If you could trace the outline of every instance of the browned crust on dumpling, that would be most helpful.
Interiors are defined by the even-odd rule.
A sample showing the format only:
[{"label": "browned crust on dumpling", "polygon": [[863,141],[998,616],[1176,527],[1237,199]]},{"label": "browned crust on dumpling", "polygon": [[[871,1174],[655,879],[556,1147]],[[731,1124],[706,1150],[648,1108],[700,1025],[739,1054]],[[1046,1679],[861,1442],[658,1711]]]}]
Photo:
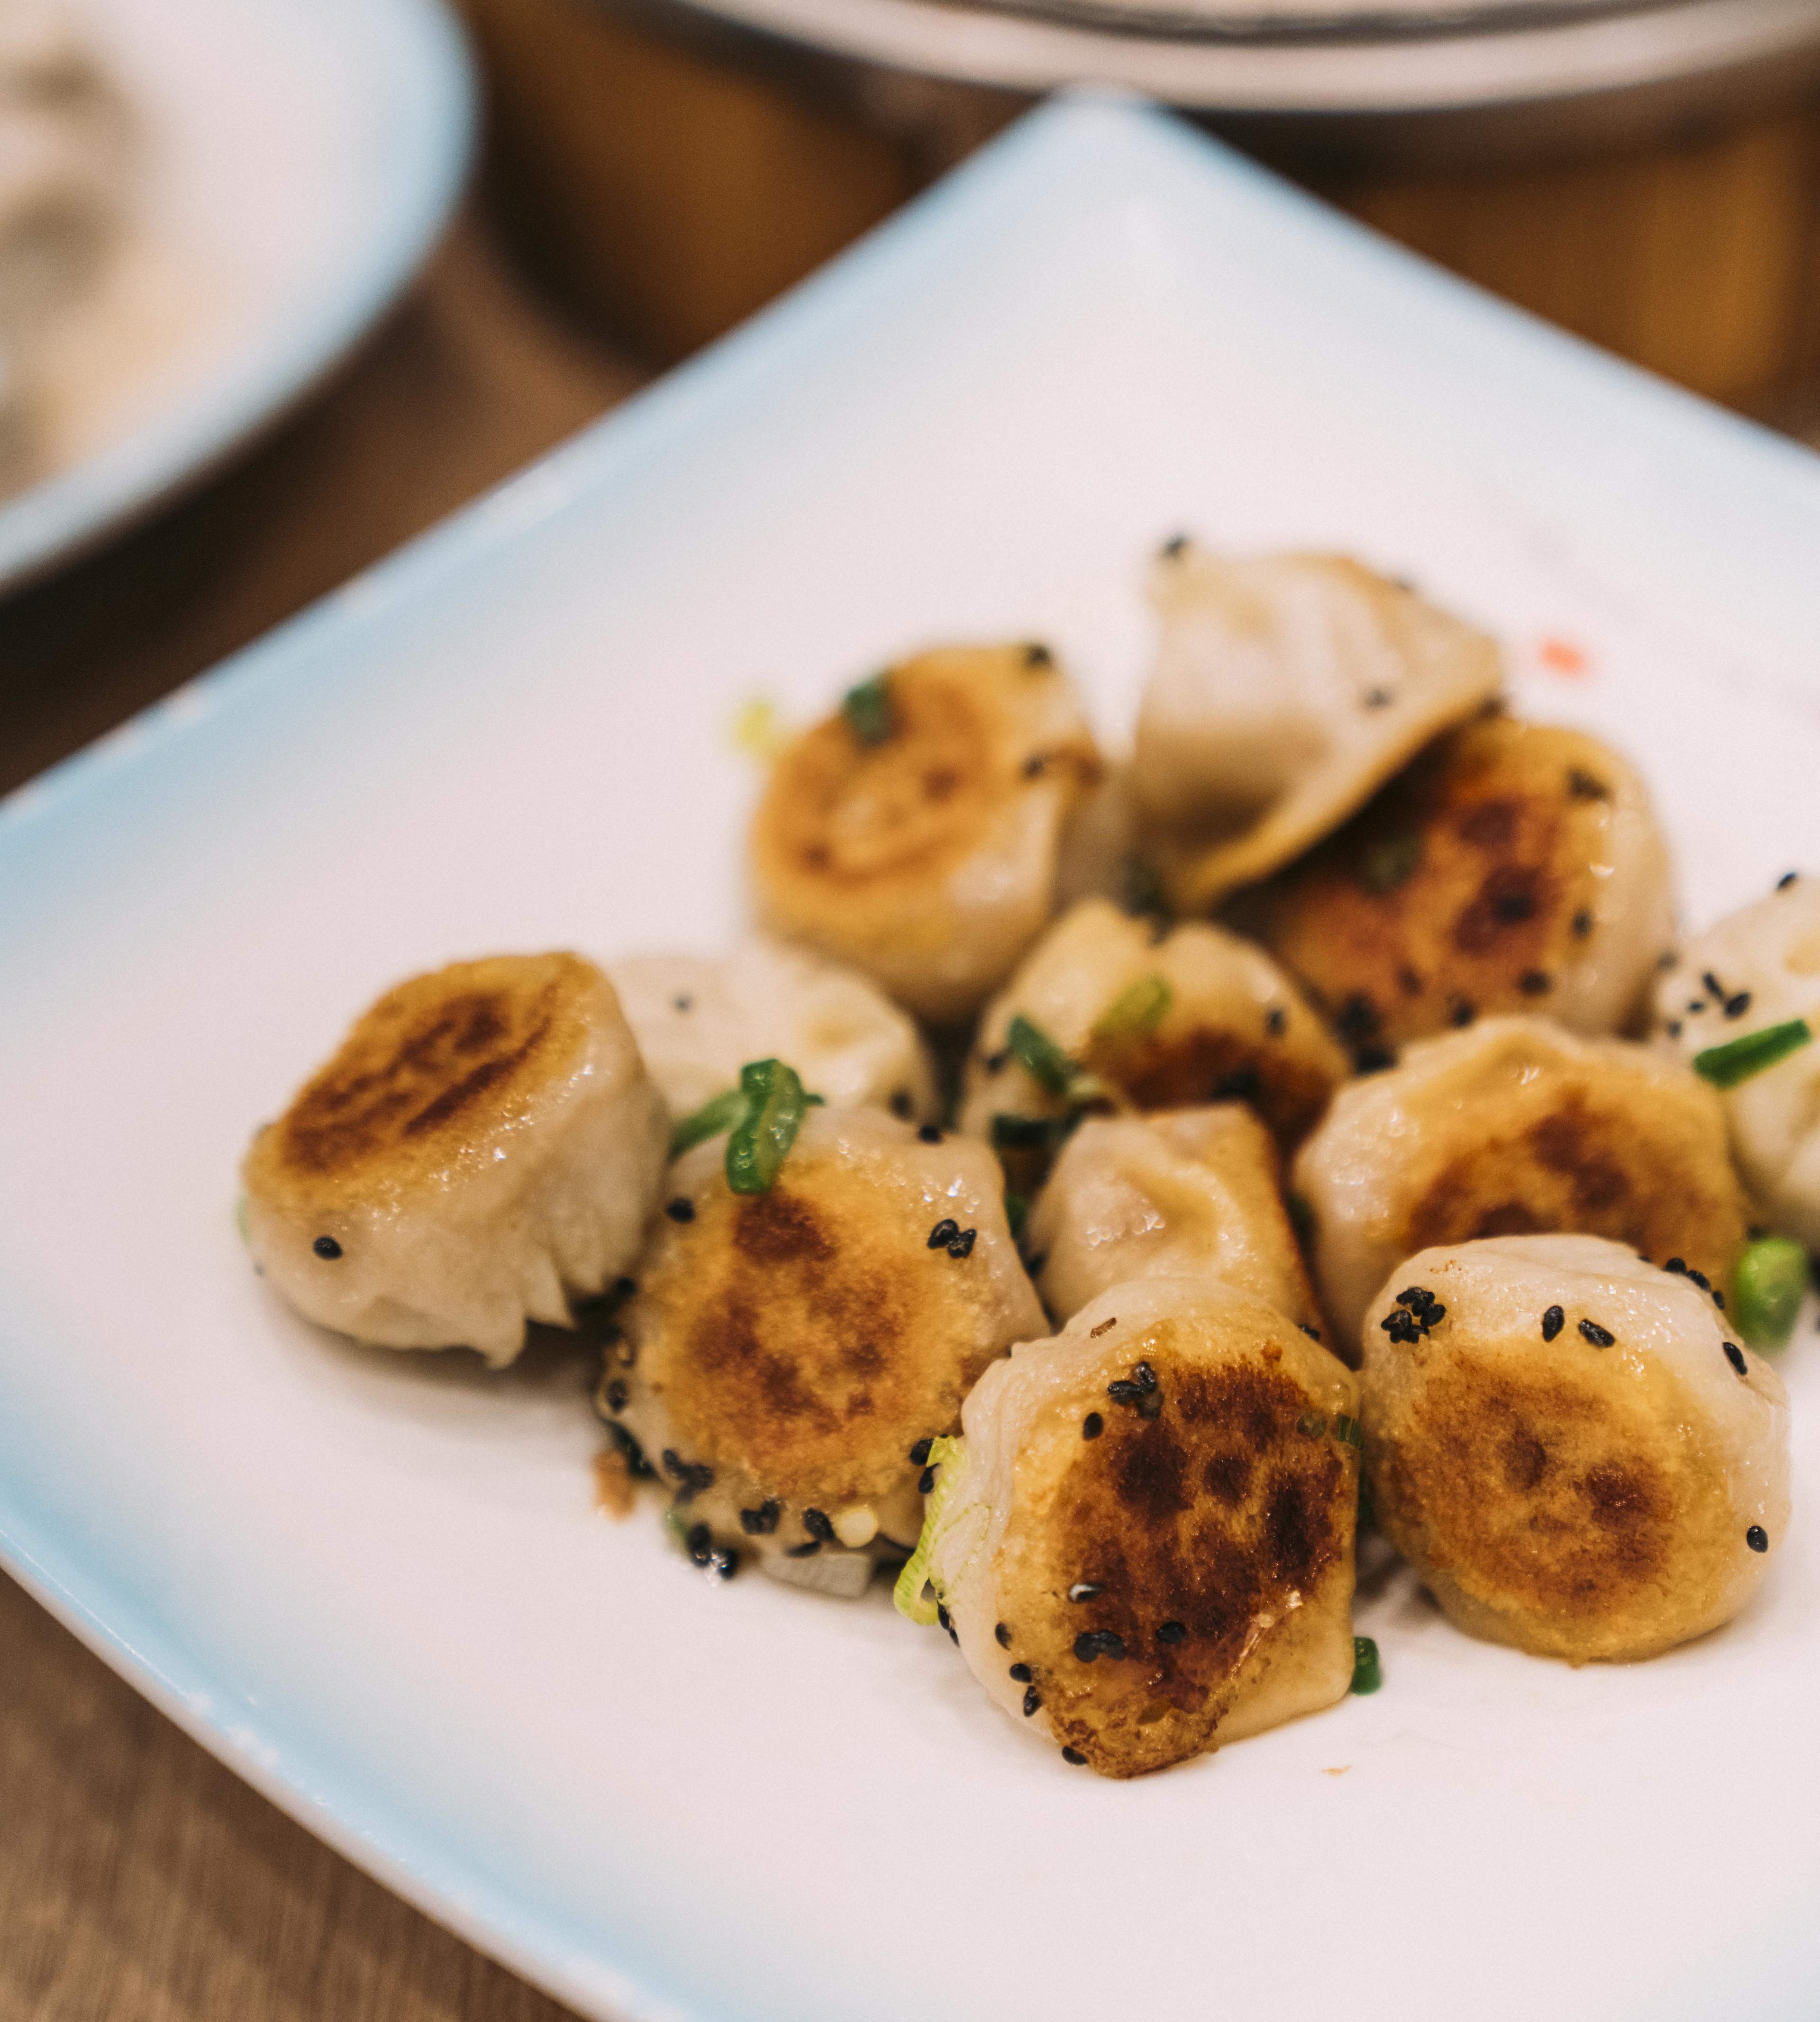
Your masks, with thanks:
[{"label": "browned crust on dumpling", "polygon": [[1427,749],[1355,818],[1243,907],[1248,925],[1303,982],[1354,1047],[1394,1046],[1489,1013],[1547,1010],[1558,975],[1583,956],[1598,922],[1599,863],[1619,762],[1594,740],[1573,731],[1493,717],[1467,726]]},{"label": "browned crust on dumpling", "polygon": [[442,1169],[466,1146],[509,1133],[538,1089],[565,1073],[587,1040],[590,1020],[605,982],[595,966],[571,954],[459,962],[408,980],[386,993],[356,1022],[332,1059],[302,1089],[283,1116],[258,1140],[248,1162],[248,1182],[270,1196],[305,1192],[320,1204],[364,1192],[379,1181],[405,1183]]},{"label": "browned crust on dumpling", "polygon": [[[1347,1449],[1328,1435],[1327,1418],[1268,1343],[1255,1359],[1210,1367],[1171,1358],[1167,1323],[1146,1333],[1132,1352],[1156,1372],[1157,1405],[1104,1403],[1102,1434],[1086,1440],[1074,1416],[1019,1458],[1017,1506],[999,1546],[1000,1590],[1031,1597],[1020,1607],[1015,1637],[1058,1743],[1077,1750],[1100,1773],[1127,1777],[1165,1766],[1207,1749],[1230,1702],[1239,1670],[1266,1630],[1262,1618],[1284,1619],[1292,1594],[1308,1594],[1351,1553],[1357,1473]],[[1116,1637],[1124,1654],[1077,1655],[1077,1637],[1100,1631]],[[1084,1582],[1102,1591],[1078,1603],[1068,1593]],[[1159,1636],[1165,1623],[1181,1626],[1179,1641]]]},{"label": "browned crust on dumpling", "polygon": [[1085,1050],[1084,1064],[1117,1088],[1139,1111],[1178,1108],[1224,1100],[1243,1101],[1262,1119],[1281,1148],[1292,1150],[1312,1130],[1324,1112],[1339,1079],[1315,1053],[1263,1033],[1248,1034],[1228,1024],[1186,1023],[1167,1017],[1155,1034],[1094,1037]]}]

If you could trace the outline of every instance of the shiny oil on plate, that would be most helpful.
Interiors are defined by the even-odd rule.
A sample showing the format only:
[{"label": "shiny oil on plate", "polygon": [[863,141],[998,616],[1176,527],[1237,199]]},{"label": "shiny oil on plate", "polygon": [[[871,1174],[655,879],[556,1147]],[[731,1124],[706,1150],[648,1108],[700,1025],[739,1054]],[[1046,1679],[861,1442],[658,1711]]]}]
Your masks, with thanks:
[{"label": "shiny oil on plate", "polygon": [[1161,538],[1352,548],[1497,630],[1523,709],[1611,735],[1643,762],[1679,850],[1688,918],[1701,924],[1813,852],[1820,747],[1820,464],[1443,279],[1153,112],[1088,98],[1045,110],[777,309],[376,571],[0,808],[0,1535],[8,1562],[62,1617],[206,1744],[367,1868],[590,2015],[715,2022],[981,2022],[1145,2013],[1308,2018],[1799,2017],[1820,1973],[1819,1345],[1810,1316],[1784,1360],[1796,1412],[1796,1527],[1756,1604],[1726,1632],[1645,1666],[1570,1669],[1464,1639],[1395,1579],[1361,1608],[1385,1659],[1382,1692],[1140,1783],[1099,1782],[994,1711],[940,1633],[747,1578],[711,1584],[667,1547],[652,1512],[616,1525],[593,1508],[585,1364],[556,1351],[489,1379],[466,1357],[366,1353],[291,1319],[246,1268],[231,1215],[241,1148],[375,991],[414,968],[488,950],[721,945],[740,919],[740,834],[756,783],[728,728],[754,695],[802,717],[888,655],[941,637],[1047,636],[1076,668],[1109,733],[1127,724],[1150,641],[1142,576]]}]

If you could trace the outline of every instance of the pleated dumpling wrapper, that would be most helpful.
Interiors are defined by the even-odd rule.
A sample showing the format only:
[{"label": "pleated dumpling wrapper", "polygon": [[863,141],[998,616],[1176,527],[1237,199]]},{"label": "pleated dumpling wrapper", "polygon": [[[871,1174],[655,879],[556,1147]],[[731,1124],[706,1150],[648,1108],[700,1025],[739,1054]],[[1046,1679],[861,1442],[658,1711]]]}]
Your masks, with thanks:
[{"label": "pleated dumpling wrapper", "polygon": [[1661,1263],[1672,1257],[1726,1284],[1746,1238],[1745,1200],[1730,1163],[1723,1115],[1713,1090],[1683,1068],[1643,1046],[1614,1039],[1583,1039],[1540,1018],[1504,1018],[1409,1046],[1398,1068],[1349,1082],[1294,1163],[1292,1188],[1312,1216],[1314,1276],[1324,1305],[1341,1335],[1354,1334],[1367,1306],[1398,1260],[1428,1246],[1500,1235],[1564,1232],[1607,1236]]},{"label": "pleated dumpling wrapper", "polygon": [[634,1261],[664,1170],[669,1121],[605,975],[577,955],[560,953],[455,963],[389,990],[356,1023],[332,1060],[305,1086],[283,1116],[258,1133],[243,1164],[247,1241],[254,1259],[277,1290],[309,1319],[366,1341],[404,1349],[467,1345],[500,1367],[520,1352],[528,1321],[568,1324],[570,1301],[597,1295]]},{"label": "pleated dumpling wrapper", "polygon": [[607,968],[646,1064],[677,1120],[685,1119],[737,1083],[745,1063],[773,1057],[790,1062],[809,1089],[835,1108],[878,1104],[910,1121],[934,1118],[937,1105],[932,1063],[914,1022],[859,972],[803,950],[754,940],[721,958],[659,954],[624,958]]},{"label": "pleated dumpling wrapper", "polygon": [[1356,1379],[1277,1310],[1209,1279],[1155,1278],[1114,1288],[1081,1309],[1054,1339],[1025,1343],[988,1369],[966,1401],[961,1440],[937,1444],[929,1524],[900,1585],[900,1604],[915,1611],[923,1579],[935,1590],[969,1669],[1018,1725],[1107,1776],[1125,1777],[1164,1767],[1334,1703],[1348,1692],[1355,1663],[1350,1623],[1358,1480]]},{"label": "pleated dumpling wrapper", "polygon": [[1274,1306],[1320,1339],[1322,1322],[1282,1198],[1281,1157],[1266,1130],[1246,1108],[1230,1103],[1130,1117],[1090,1117],[1073,1133],[1031,1211],[1025,1241],[1047,1306],[1059,1323],[1113,1286],[1142,1277],[1208,1276]]},{"label": "pleated dumpling wrapper", "polygon": [[[1085,1089],[1102,1084],[1113,1105],[1143,1111],[1233,1100],[1248,1102],[1285,1147],[1299,1141],[1317,1122],[1347,1070],[1347,1060],[1296,986],[1259,947],[1209,922],[1187,922],[1165,930],[1153,921],[1131,917],[1104,899],[1086,899],[1071,909],[1044,936],[985,1013],[967,1068],[962,1127],[970,1133],[1006,1141],[1017,1134],[994,1119],[1065,1121]],[[1062,1065],[1037,1049],[1042,1040],[1052,1043]],[[1091,1080],[1069,1079],[1070,1064]]]},{"label": "pleated dumpling wrapper", "polygon": [[931,650],[897,666],[850,693],[841,709],[794,741],[778,758],[750,830],[751,868],[757,905],[766,929],[859,968],[906,1009],[937,1024],[963,1021],[1008,974],[1052,914],[1064,825],[1101,774],[1101,761],[1073,687],[1046,647],[1017,644]]},{"label": "pleated dumpling wrapper", "polygon": [[1538,1010],[1573,1030],[1594,1035],[1640,1027],[1659,962],[1674,942],[1671,861],[1640,776],[1611,748],[1576,730],[1527,724],[1499,715],[1471,723],[1419,756],[1343,829],[1244,904],[1244,921],[1309,991],[1356,1050],[1392,1049],[1489,1014]]},{"label": "pleated dumpling wrapper", "polygon": [[1647,1658],[1713,1629],[1738,1613],[1759,1586],[1789,1521],[1788,1407],[1780,1374],[1730,1337],[1723,1312],[1690,1278],[1646,1264],[1621,1245],[1584,1235],[1533,1235],[1427,1249],[1398,1265],[1366,1316],[1363,1381],[1366,1465],[1377,1520],[1457,1625],[1471,1633],[1571,1662]]},{"label": "pleated dumpling wrapper", "polygon": [[631,1435],[673,1494],[675,1520],[707,1548],[755,1553],[764,1570],[843,1595],[863,1589],[876,1556],[904,1556],[922,1521],[915,1441],[956,1425],[962,1400],[982,1369],[1014,1341],[1042,1330],[1042,1314],[1007,1225],[998,1169],[985,1148],[956,1136],[915,1129],[878,1109],[809,1109],[768,1191],[738,1194],[729,1184],[723,1139],[702,1143],[671,1168],[666,1206],[619,1321],[623,1339],[608,1348],[600,1397],[603,1415]]},{"label": "pleated dumpling wrapper", "polygon": [[1778,1229],[1820,1251],[1820,878],[1790,874],[1771,893],[1727,918],[1687,946],[1677,965],[1661,980],[1656,1004],[1661,1034],[1683,1059],[1697,1060],[1720,1090],[1736,1158],[1751,1190]]},{"label": "pleated dumpling wrapper", "polygon": [[1434,737],[1469,718],[1498,695],[1504,675],[1493,640],[1396,582],[1343,557],[1288,553],[1240,559],[1172,542],[1155,567],[1152,590],[1162,623],[1157,660],[1139,706],[1132,778],[1156,861],[1178,911],[1198,913],[1282,867],[1343,822]]}]

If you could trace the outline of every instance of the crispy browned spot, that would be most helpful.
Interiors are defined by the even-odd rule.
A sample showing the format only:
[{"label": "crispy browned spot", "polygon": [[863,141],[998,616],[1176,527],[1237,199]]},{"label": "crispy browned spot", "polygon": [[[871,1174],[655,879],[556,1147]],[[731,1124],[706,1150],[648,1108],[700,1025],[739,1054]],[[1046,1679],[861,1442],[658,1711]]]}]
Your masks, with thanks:
[{"label": "crispy browned spot", "polygon": [[1167,1021],[1155,1035],[1094,1038],[1085,1050],[1084,1065],[1117,1086],[1140,1110],[1176,1108],[1223,1100],[1244,1100],[1255,1111],[1285,1148],[1293,1148],[1318,1121],[1332,1093],[1333,1080],[1316,1063],[1283,1046],[1224,1027],[1199,1024],[1176,1028]]},{"label": "crispy browned spot", "polygon": [[1538,1617],[1607,1617],[1636,1603],[1668,1564],[1677,1520],[1676,1488],[1621,1410],[1590,1389],[1547,1371],[1526,1375],[1460,1357],[1432,1371],[1420,1389],[1409,1421],[1389,1440],[1377,1473],[1387,1521],[1438,1570],[1450,1575],[1477,1599]]},{"label": "crispy browned spot", "polygon": [[[550,1049],[573,1042],[570,1034],[554,1039],[564,991],[576,979],[548,967],[572,958],[527,958],[521,971],[506,958],[485,965],[466,965],[407,984],[379,1001],[356,1025],[332,1061],[309,1083],[281,1122],[280,1157],[296,1171],[315,1176],[340,1176],[391,1151],[455,1126],[470,1130],[484,1116],[499,1116],[516,1088],[528,1083],[543,1069]],[[488,987],[462,980],[481,970],[506,973]]]},{"label": "crispy browned spot", "polygon": [[667,1235],[660,1265],[644,1272],[643,1297],[667,1314],[661,1362],[645,1365],[668,1407],[678,1447],[692,1460],[744,1469],[768,1497],[830,1509],[890,1493],[915,1473],[906,1456],[915,1439],[955,1424],[962,1399],[990,1356],[981,1315],[988,1295],[983,1257],[961,1262],[926,1247],[926,1229],[907,1225],[901,1203],[865,1173],[799,1155],[770,1193],[753,1196],[710,1195],[693,1223]]},{"label": "crispy browned spot", "polygon": [[[1281,1619],[1292,1593],[1308,1597],[1350,1549],[1356,1476],[1345,1451],[1321,1430],[1305,1430],[1310,1400],[1299,1383],[1263,1360],[1213,1367],[1177,1363],[1147,1340],[1140,1351],[1157,1369],[1163,1408],[1148,1421],[1131,1406],[1109,1405],[1102,1438],[1081,1441],[1072,1418],[1060,1436],[1073,1442],[1070,1456],[1047,1493],[1019,1505],[1001,1546],[1029,1568],[1029,1589],[1047,1599],[1020,1628],[1019,1651],[1035,1656],[1043,1702],[1059,1742],[1079,1749],[1102,1772],[1129,1776],[1181,1760],[1207,1747],[1229,1701],[1235,1673],[1270,1617]],[[1074,1653],[1077,1635],[1109,1630],[1123,1640],[1126,1656],[1084,1662]],[[1065,1600],[1070,1585],[1098,1582],[1104,1591],[1084,1604]],[[1188,1632],[1179,1643],[1159,1641],[1157,1629],[1175,1621]]]},{"label": "crispy browned spot", "polygon": [[1576,798],[1562,785],[1570,763],[1595,750],[1579,733],[1493,718],[1471,725],[1427,750],[1359,815],[1252,902],[1250,924],[1322,1002],[1335,1006],[1361,998],[1382,1008],[1381,1042],[1394,1047],[1475,1015],[1536,1008],[1536,977],[1551,977],[1585,951],[1571,929],[1574,915],[1593,903],[1591,868],[1610,812],[1602,803]]}]

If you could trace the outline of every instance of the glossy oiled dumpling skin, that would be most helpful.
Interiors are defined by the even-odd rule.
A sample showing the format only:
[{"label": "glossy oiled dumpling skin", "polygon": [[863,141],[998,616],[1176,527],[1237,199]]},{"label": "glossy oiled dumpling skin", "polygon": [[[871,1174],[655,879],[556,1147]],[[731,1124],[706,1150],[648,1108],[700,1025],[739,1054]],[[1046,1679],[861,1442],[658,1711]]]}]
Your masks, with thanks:
[{"label": "glossy oiled dumpling skin", "polygon": [[1398,1068],[1349,1083],[1296,1160],[1292,1184],[1314,1217],[1314,1268],[1324,1305],[1341,1333],[1350,1333],[1396,1260],[1429,1246],[1490,1236],[1565,1231],[1608,1236],[1661,1261],[1675,1256],[1726,1284],[1745,1236],[1745,1202],[1727,1151],[1723,1119],[1713,1091],[1692,1074],[1639,1044],[1580,1038],[1543,1019],[1505,1018],[1409,1046]]},{"label": "glossy oiled dumpling skin", "polygon": [[1281,868],[1352,814],[1423,746],[1495,698],[1502,681],[1500,657],[1493,641],[1399,585],[1343,557],[1291,554],[1239,558],[1172,546],[1156,568],[1153,593],[1163,625],[1158,658],[1138,713],[1131,782],[1153,851],[1178,911],[1198,912]]},{"label": "glossy oiled dumpling skin", "polygon": [[521,1348],[527,1319],[565,1325],[571,1298],[596,1295],[634,1258],[663,1173],[669,1123],[607,980],[590,962],[561,953],[458,963],[402,984],[376,1002],[280,1119],[258,1133],[243,1164],[249,1247],[271,1283],[308,1318],[362,1340],[397,1349],[470,1345],[499,1365]]},{"label": "glossy oiled dumpling skin", "polygon": [[857,972],[799,950],[755,940],[722,958],[669,954],[630,957],[609,965],[608,971],[644,1059],[675,1118],[685,1118],[735,1084],[745,1063],[773,1057],[791,1063],[809,1089],[835,1108],[878,1104],[913,1121],[932,1117],[937,1108],[934,1075],[926,1048],[912,1021]]},{"label": "glossy oiled dumpling skin", "polygon": [[811,1110],[770,1192],[736,1196],[725,1180],[723,1139],[700,1145],[671,1168],[667,1204],[620,1320],[624,1339],[608,1352],[601,1400],[606,1413],[636,1437],[690,1523],[705,1523],[718,1542],[769,1555],[831,1556],[841,1546],[907,1549],[921,1524],[915,1442],[952,1427],[965,1393],[988,1361],[1042,1327],[1041,1312],[1006,1225],[996,1164],[983,1147],[949,1134],[933,1143],[880,1110]]},{"label": "glossy oiled dumpling skin", "polygon": [[1073,688],[1046,648],[1019,644],[930,651],[888,670],[878,717],[884,734],[868,742],[840,710],[798,739],[779,758],[751,830],[751,864],[757,907],[768,929],[853,965],[914,1013],[940,1024],[964,1020],[1009,973],[1052,912],[1063,824],[1101,772],[1098,754]]},{"label": "glossy oiled dumpling skin", "polygon": [[1659,985],[1656,1008],[1663,1037],[1684,1059],[1791,1020],[1804,1020],[1815,1038],[1779,1061],[1722,1093],[1734,1154],[1754,1195],[1774,1226],[1820,1251],[1820,878],[1796,875],[1690,943]]},{"label": "glossy oiled dumpling skin", "polygon": [[1670,863],[1639,775],[1612,749],[1578,732],[1492,717],[1465,727],[1423,754],[1342,830],[1244,906],[1244,917],[1358,1049],[1393,1047],[1491,1013],[1536,1010],[1588,1035],[1635,1026],[1674,926]]},{"label": "glossy oiled dumpling skin", "polygon": [[[1318,1119],[1347,1070],[1347,1060],[1296,987],[1261,949],[1211,923],[1187,922],[1164,931],[1154,922],[1129,917],[1104,899],[1086,899],[1054,923],[985,1013],[967,1067],[963,1128],[986,1136],[995,1114],[1040,1116],[1063,1113],[1066,1101],[1041,1087],[1007,1049],[1011,1019],[1019,1014],[1034,1023],[1076,1061],[1113,1086],[1120,1100],[1143,1111],[1237,1099],[1249,1102],[1285,1146],[1298,1141]],[[1148,988],[1160,1014],[1148,1019],[1120,1016]]]},{"label": "glossy oiled dumpling skin", "polygon": [[1571,1661],[1648,1657],[1719,1626],[1745,1606],[1782,1542],[1789,1516],[1785,1389],[1777,1371],[1730,1337],[1723,1312],[1689,1278],[1643,1263],[1623,1246],[1586,1236],[1530,1236],[1427,1250],[1399,1265],[1372,1305],[1364,1330],[1365,1459],[1378,1521],[1458,1626],[1475,1634]]},{"label": "glossy oiled dumpling skin", "polygon": [[1102,1774],[1124,1777],[1158,1768],[1334,1702],[1350,1688],[1358,1461],[1334,1422],[1357,1409],[1355,1379],[1274,1308],[1209,1280],[1157,1278],[1115,1287],[1083,1308],[1053,1340],[1026,1343],[988,1369],[965,1403],[963,1454],[945,1465],[929,1568],[970,1669],[1022,1730],[1075,1750]]},{"label": "glossy oiled dumpling skin", "polygon": [[1271,1305],[1318,1336],[1322,1323],[1282,1199],[1280,1156],[1266,1129],[1247,1108],[1225,1104],[1132,1117],[1087,1119],[1066,1144],[1030,1214],[1025,1248],[1040,1264],[1037,1283],[1051,1314],[1061,1322],[1114,1284],[1144,1277],[1208,1276]]}]

